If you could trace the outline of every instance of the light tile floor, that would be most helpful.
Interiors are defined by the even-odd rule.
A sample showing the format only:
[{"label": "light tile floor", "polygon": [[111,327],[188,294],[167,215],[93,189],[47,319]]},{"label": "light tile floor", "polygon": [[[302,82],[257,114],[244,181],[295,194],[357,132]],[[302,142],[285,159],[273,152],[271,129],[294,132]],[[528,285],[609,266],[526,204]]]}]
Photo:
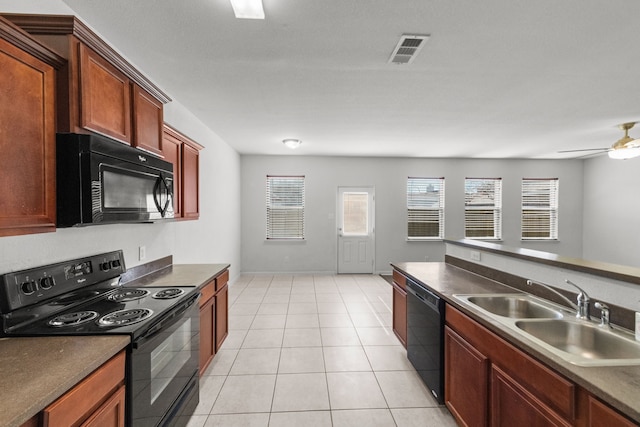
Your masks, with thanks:
[{"label": "light tile floor", "polygon": [[254,427],[341,427],[345,426],[398,427],[447,427],[456,425],[448,411],[434,400],[406,358],[406,352],[392,332],[392,287],[378,275],[243,275],[229,288],[229,336],[201,379],[200,402],[187,427]]}]

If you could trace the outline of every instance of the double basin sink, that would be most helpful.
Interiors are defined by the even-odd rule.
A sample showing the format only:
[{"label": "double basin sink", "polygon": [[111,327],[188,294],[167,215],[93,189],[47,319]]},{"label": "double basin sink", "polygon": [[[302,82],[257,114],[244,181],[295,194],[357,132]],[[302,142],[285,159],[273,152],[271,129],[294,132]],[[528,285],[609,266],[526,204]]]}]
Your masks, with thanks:
[{"label": "double basin sink", "polygon": [[527,337],[552,353],[570,363],[581,366],[601,366],[640,365],[640,343],[635,340],[632,334],[621,330],[599,325],[592,321],[576,319],[575,313],[563,307],[528,294],[474,294],[453,296],[464,305],[479,310],[487,316],[517,333]]}]

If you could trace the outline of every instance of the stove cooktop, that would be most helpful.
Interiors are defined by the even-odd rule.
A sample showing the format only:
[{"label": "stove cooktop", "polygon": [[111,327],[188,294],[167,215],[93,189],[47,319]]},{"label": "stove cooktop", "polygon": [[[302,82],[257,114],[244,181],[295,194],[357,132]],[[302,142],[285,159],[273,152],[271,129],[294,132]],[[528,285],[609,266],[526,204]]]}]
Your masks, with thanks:
[{"label": "stove cooktop", "polygon": [[197,295],[197,287],[124,287],[119,285],[119,278],[124,269],[124,260],[121,251],[109,253],[8,274],[0,276],[0,296],[5,302],[1,307],[2,333],[7,336],[79,335],[112,334],[130,334],[134,337],[143,332],[152,324],[181,303]]}]

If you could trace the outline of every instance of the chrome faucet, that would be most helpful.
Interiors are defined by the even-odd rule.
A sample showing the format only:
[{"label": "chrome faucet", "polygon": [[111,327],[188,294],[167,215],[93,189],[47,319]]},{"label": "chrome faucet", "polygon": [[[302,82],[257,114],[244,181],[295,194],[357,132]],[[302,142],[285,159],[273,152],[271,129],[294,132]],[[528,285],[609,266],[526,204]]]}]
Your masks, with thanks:
[{"label": "chrome faucet", "polygon": [[610,319],[610,311],[609,307],[605,304],[601,302],[596,302],[594,305],[595,308],[601,310],[601,319],[600,324],[599,326],[607,328],[611,328]]},{"label": "chrome faucet", "polygon": [[576,317],[580,319],[586,320],[590,320],[589,305],[590,299],[586,292],[574,283],[567,279],[566,278],[565,283],[575,287],[579,292],[577,296],[577,313]]},{"label": "chrome faucet", "polygon": [[560,297],[569,304],[572,308],[576,310],[576,317],[579,319],[590,320],[589,309],[589,298],[585,291],[569,280],[565,280],[566,283],[578,289],[579,293],[577,297],[577,304],[572,301],[564,295],[557,291],[557,290],[546,284],[529,279],[525,282],[530,286],[536,284],[543,287],[548,290]]}]

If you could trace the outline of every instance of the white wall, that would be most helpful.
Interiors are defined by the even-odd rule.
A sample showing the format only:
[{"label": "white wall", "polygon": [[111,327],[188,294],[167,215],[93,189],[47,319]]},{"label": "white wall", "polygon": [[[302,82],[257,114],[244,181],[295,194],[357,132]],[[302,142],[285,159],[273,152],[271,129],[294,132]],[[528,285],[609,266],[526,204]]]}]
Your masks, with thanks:
[{"label": "white wall", "polygon": [[[130,267],[169,255],[174,255],[174,263],[230,263],[232,279],[241,272],[239,239],[240,233],[240,159],[239,154],[175,100],[165,106],[165,121],[205,147],[200,156],[200,220],[190,221],[144,224],[103,225],[83,228],[59,229],[54,233],[0,238],[0,274],[7,272],[118,249],[124,249],[126,266]],[[59,0],[0,0],[0,12],[74,14],[72,10]],[[138,246],[146,245],[147,255],[144,261],[138,260]],[[152,80],[154,70],[140,70]],[[129,57],[130,61],[135,64],[135,58]]]},{"label": "white wall", "polygon": [[613,160],[603,155],[584,161],[584,254],[583,258],[625,265],[640,267],[640,158],[624,160]]},{"label": "white wall", "polygon": [[[503,177],[504,244],[564,254],[580,258],[582,251],[582,161],[438,159],[321,157],[279,156],[243,156],[241,161],[242,203],[242,260],[243,272],[337,272],[336,206],[338,186],[374,186],[376,197],[376,272],[390,272],[389,262],[395,261],[443,261],[445,249],[443,242],[410,242],[406,240],[406,180],[408,176],[446,177],[446,201],[445,236],[450,239],[464,238],[464,192],[463,185],[465,177]],[[265,181],[268,174],[283,175],[299,174],[306,176],[306,204],[305,208],[306,238],[304,242],[274,242],[265,240]],[[523,177],[556,177],[560,178],[559,241],[549,242],[520,242],[520,200],[521,181]]]}]

